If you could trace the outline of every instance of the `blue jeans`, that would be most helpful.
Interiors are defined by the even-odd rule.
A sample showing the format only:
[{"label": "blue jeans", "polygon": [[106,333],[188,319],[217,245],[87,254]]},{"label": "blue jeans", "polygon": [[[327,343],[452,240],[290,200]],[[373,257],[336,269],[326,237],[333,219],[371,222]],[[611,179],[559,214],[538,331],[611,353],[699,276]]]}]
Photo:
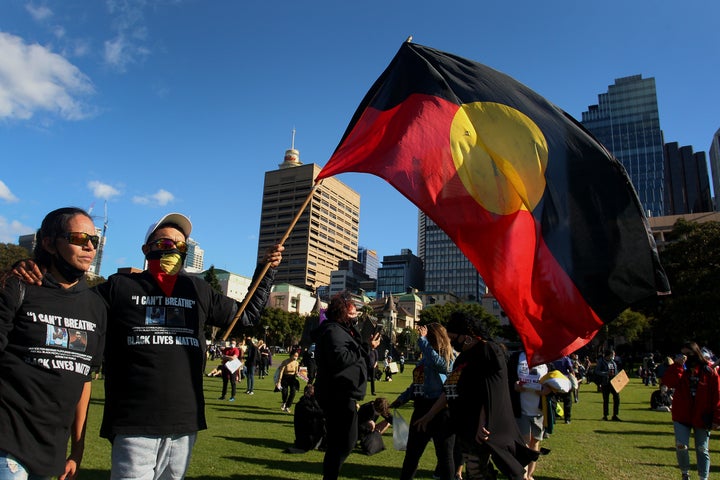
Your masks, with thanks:
[{"label": "blue jeans", "polygon": [[0,451],[0,480],[49,480],[52,478],[33,474],[27,471],[25,467],[13,456],[3,451]]},{"label": "blue jeans", "polygon": [[701,479],[707,479],[709,475],[710,464],[709,445],[710,432],[708,430],[695,428],[677,422],[673,422],[676,442],[676,453],[679,467],[683,473],[689,472],[690,467],[689,444],[691,429],[694,433],[695,448],[698,474]]},{"label": "blue jeans", "polygon": [[182,480],[189,465],[193,447],[198,433],[192,433],[183,435],[155,436],[145,436],[117,435],[113,441],[111,456],[111,480],[131,479],[136,480]]},{"label": "blue jeans", "polygon": [[253,392],[254,390],[254,373],[255,369],[254,365],[248,365],[247,368],[247,391],[249,392]]}]

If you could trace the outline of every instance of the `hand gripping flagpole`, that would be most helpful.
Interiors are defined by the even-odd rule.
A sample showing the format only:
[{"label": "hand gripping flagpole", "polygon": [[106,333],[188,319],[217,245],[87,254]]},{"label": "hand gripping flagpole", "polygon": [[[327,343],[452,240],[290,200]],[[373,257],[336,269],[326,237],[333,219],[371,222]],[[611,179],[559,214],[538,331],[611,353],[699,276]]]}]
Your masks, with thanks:
[{"label": "hand gripping flagpole", "polygon": [[[270,267],[270,261],[264,265],[264,266],[261,272],[257,277],[251,286],[241,304],[230,325],[225,333],[222,337],[222,341],[226,340],[235,326],[238,320],[242,315],[247,305],[263,279]],[[278,243],[282,246],[291,233],[296,224],[312,199],[315,192],[322,182],[322,179],[314,184],[310,192],[290,224],[287,230]]]}]

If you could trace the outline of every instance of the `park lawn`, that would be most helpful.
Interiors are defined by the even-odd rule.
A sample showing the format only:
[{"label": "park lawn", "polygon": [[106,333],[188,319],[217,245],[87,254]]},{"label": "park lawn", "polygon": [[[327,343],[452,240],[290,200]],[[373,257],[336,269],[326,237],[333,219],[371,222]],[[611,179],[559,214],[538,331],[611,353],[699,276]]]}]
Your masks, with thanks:
[{"label": "park lawn", "polygon": [[[670,413],[649,411],[649,397],[655,387],[642,385],[639,379],[631,377],[630,384],[621,392],[620,422],[602,422],[602,399],[594,385],[581,385],[580,402],[573,405],[572,424],[564,424],[560,419],[551,437],[541,443],[552,451],[549,455],[541,457],[535,476],[535,480],[562,480],[679,479]],[[314,451],[303,454],[287,454],[282,451],[292,444],[294,438],[292,416],[280,410],[280,393],[273,392],[272,377],[256,379],[255,396],[245,395],[245,381],[239,383],[236,402],[219,401],[222,379],[205,377],[206,412],[209,428],[199,433],[188,475],[189,479],[222,479],[297,480],[321,478],[322,452]],[[109,478],[109,441],[98,437],[104,395],[101,381],[94,381],[85,457],[82,465],[81,480],[103,480]],[[355,451],[348,459],[342,470],[342,479],[398,480],[404,453],[393,449],[391,430],[385,436],[386,450],[374,456],[367,456]],[[392,401],[411,382],[411,368],[401,374],[395,374],[393,382],[376,382],[376,393]],[[433,447],[430,443],[420,465],[416,479],[430,479],[435,464]],[[711,438],[711,479],[720,473],[720,447],[715,431]],[[410,417],[411,407],[410,403],[400,410],[407,421]],[[690,453],[694,467],[694,451]]]}]

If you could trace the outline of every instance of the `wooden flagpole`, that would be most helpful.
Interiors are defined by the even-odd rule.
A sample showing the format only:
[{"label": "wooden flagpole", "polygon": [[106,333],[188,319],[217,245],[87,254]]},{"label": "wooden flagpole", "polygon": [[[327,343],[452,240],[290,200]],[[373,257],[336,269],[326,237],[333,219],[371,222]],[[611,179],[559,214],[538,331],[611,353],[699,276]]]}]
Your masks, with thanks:
[{"label": "wooden flagpole", "polygon": [[[238,320],[242,315],[247,305],[270,267],[270,263],[266,263],[263,269],[251,286],[226,332],[225,333],[222,338],[223,342],[227,339]],[[312,199],[313,195],[322,182],[321,180],[315,183],[301,207],[291,222],[287,230],[278,243],[281,245],[286,241],[300,217],[305,210]]]}]

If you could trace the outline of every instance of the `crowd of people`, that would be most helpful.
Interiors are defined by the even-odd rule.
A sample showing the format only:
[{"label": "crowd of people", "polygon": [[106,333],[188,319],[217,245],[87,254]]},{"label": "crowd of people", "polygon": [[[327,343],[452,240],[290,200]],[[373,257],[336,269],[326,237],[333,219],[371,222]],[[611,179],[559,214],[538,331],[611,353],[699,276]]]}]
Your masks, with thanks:
[{"label": "crowd of people", "polygon": [[[106,394],[100,435],[111,441],[111,478],[184,478],[199,431],[206,428],[202,379],[207,362],[219,362],[207,376],[222,376],[221,400],[235,401],[238,382],[246,381],[245,394],[254,395],[256,371],[260,380],[269,377],[273,351],[262,341],[249,336],[205,348],[205,325],[227,328],[239,321],[243,327],[255,326],[268,297],[275,269],[282,260],[282,245],[271,246],[254,274],[258,286],[240,315],[238,302],[213,290],[204,280],[185,274],[182,267],[192,226],[186,215],[167,214],[149,227],[140,246],[148,264],[143,272],[113,275],[105,282],[90,289],[83,277],[96,254],[99,240],[90,215],[77,208],[62,208],[49,213],[42,223],[33,257],[20,263],[0,284],[0,479],[23,477],[75,479],[82,459],[92,376],[102,364]],[[293,348],[275,370],[274,388],[280,393],[281,412],[294,413],[295,441],[290,453],[323,449],[322,479],[338,479],[344,462],[355,448],[370,456],[385,448],[381,436],[393,426],[393,410],[413,401],[400,479],[414,479],[421,456],[431,439],[435,447],[435,478],[444,480],[497,478],[498,472],[512,480],[533,480],[539,456],[548,452],[540,446],[560,417],[569,425],[582,382],[594,382],[603,398],[602,420],[620,421],[620,393],[627,378],[620,358],[609,348],[593,362],[574,354],[545,365],[531,365],[524,351],[510,353],[490,335],[481,321],[462,311],[454,312],[445,325],[433,323],[417,326],[419,358],[413,369],[411,382],[393,402],[381,396],[365,402],[367,389],[373,397],[380,364],[388,382],[405,368],[404,355],[394,361],[388,349],[380,360],[377,351],[382,339],[381,330],[364,337],[358,329],[358,311],[352,297],[344,292],[332,298],[308,348]],[[677,464],[684,480],[689,478],[691,435],[693,439],[699,479],[707,479],[710,471],[709,431],[720,428],[720,389],[717,360],[695,342],[686,342],[674,357],[645,356],[638,372],[646,386],[660,386],[649,398],[652,410],[671,412],[675,435]],[[307,383],[297,403],[301,378]]]}]

